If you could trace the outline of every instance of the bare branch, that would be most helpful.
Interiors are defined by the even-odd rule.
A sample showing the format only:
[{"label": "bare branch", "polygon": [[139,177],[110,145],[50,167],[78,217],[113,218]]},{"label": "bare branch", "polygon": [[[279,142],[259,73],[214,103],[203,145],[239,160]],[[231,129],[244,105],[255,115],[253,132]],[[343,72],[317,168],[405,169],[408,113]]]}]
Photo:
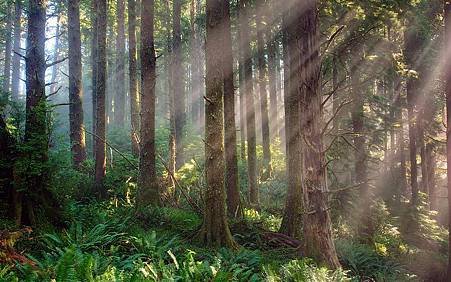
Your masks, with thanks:
[{"label": "bare branch", "polygon": [[57,60],[49,64],[46,64],[46,68],[48,68],[63,62],[68,59],[68,57],[64,57],[66,58],[63,58],[59,60]]}]

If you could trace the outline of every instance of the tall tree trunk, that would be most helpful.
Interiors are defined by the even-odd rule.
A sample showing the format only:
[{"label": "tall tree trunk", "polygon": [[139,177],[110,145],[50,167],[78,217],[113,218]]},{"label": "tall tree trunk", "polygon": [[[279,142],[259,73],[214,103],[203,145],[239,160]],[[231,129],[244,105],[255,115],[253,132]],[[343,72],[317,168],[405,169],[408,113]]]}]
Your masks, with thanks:
[{"label": "tall tree trunk", "polygon": [[428,178],[427,176],[429,191],[429,199],[430,209],[433,210],[437,210],[437,198],[436,183],[435,179],[436,161],[434,149],[434,144],[430,143],[429,142],[426,146],[426,159],[427,165],[426,163]]},{"label": "tall tree trunk", "polygon": [[224,156],[224,116],[223,111],[224,107],[223,100],[224,96],[223,87],[224,86],[222,65],[224,57],[222,51],[225,36],[221,27],[224,23],[225,17],[223,0],[207,0],[206,41],[206,96],[207,100],[205,109],[206,123],[205,129],[206,181],[207,185],[204,198],[205,202],[204,218],[202,227],[199,235],[201,241],[210,246],[218,246],[235,247],[227,221],[225,202],[224,171],[225,173]]},{"label": "tall tree trunk", "polygon": [[12,8],[10,3],[7,4],[6,27],[6,32],[5,51],[4,72],[3,90],[8,93],[10,89],[11,67],[12,37],[12,23],[13,19],[12,14]]},{"label": "tall tree trunk", "polygon": [[296,75],[299,70],[300,54],[296,52],[295,39],[295,31],[291,22],[291,15],[290,11],[285,11],[283,17],[282,23],[283,29],[283,37],[282,41],[283,45],[284,81],[284,93],[286,149],[286,161],[287,169],[288,189],[284,214],[280,230],[280,232],[292,237],[297,238],[301,238],[302,206],[303,201],[302,194],[302,180],[301,176],[302,164],[301,156],[300,113],[300,96],[297,89]]},{"label": "tall tree trunk", "polygon": [[204,84],[201,72],[202,63],[202,59],[200,54],[202,47],[200,43],[201,38],[200,27],[198,20],[199,16],[200,7],[197,7],[202,4],[197,0],[191,0],[190,3],[191,31],[191,48],[190,52],[191,68],[192,68],[191,75],[191,82],[192,102],[191,117],[193,125],[200,133],[202,127],[200,123],[200,116],[203,111],[201,102],[203,101],[202,92],[203,87],[204,89]]},{"label": "tall tree trunk", "polygon": [[96,5],[97,11],[96,10],[97,24],[97,39],[96,62],[96,122],[96,133],[97,137],[95,141],[95,180],[96,192],[100,198],[106,198],[107,194],[103,181],[106,173],[106,146],[105,142],[106,136],[106,109],[105,105],[107,76],[106,39],[107,15],[107,0],[98,0]]},{"label": "tall tree trunk", "polygon": [[173,78],[172,82],[174,94],[175,129],[176,159],[176,168],[180,168],[184,162],[184,138],[185,134],[184,130],[186,117],[185,112],[184,74],[182,62],[181,27],[181,16],[182,0],[174,0],[173,5],[173,44],[172,48],[173,56]]},{"label": "tall tree trunk", "polygon": [[239,9],[238,12],[238,20],[239,28],[237,36],[238,36],[239,47],[238,50],[238,65],[239,87],[239,104],[240,126],[240,156],[242,161],[246,161],[246,107],[245,102],[246,104],[245,87],[244,62],[245,62],[243,49],[244,45],[243,36],[243,29],[246,28],[241,25],[246,23],[242,18],[244,12]]},{"label": "tall tree trunk", "polygon": [[125,100],[126,96],[125,83],[125,31],[125,4],[124,0],[117,0],[117,35],[116,46],[117,50],[116,65],[116,81],[115,104],[114,121],[116,126],[123,127],[125,124]]},{"label": "tall tree trunk", "polygon": [[364,94],[361,86],[359,66],[361,64],[363,53],[362,47],[356,47],[360,50],[353,50],[354,55],[351,55],[351,81],[352,89],[353,107],[351,115],[354,138],[353,142],[355,149],[354,157],[355,159],[354,167],[355,177],[355,181],[359,186],[359,205],[358,203],[359,220],[358,231],[361,239],[365,241],[372,237],[372,229],[370,225],[371,219],[370,207],[372,198],[368,184],[367,151],[365,139],[365,126],[364,120],[365,116],[364,109]]},{"label": "tall tree trunk", "polygon": [[[416,109],[418,81],[417,78],[409,77],[407,80],[407,95],[408,113],[409,135],[409,144],[410,166],[410,179],[412,203],[415,206],[418,202],[418,187],[417,156],[417,113]],[[407,66],[412,70],[418,62],[418,52],[420,40],[419,37],[419,30],[413,23],[405,32],[405,48],[404,53]]]},{"label": "tall tree trunk", "polygon": [[[176,167],[176,143],[175,139],[176,135],[175,118],[174,99],[173,82],[173,69],[174,67],[173,62],[172,45],[171,32],[169,29],[166,34],[167,52],[166,60],[167,70],[168,100],[169,124],[169,140],[168,144],[169,150],[169,158],[168,162],[169,170],[169,174],[168,178],[169,182],[169,189],[175,189],[175,179],[171,176],[175,175]],[[171,11],[170,7],[169,0],[165,0],[163,3],[165,6],[166,13],[165,14],[165,23],[167,27],[171,26]]]},{"label": "tall tree trunk", "polygon": [[244,91],[246,99],[246,107],[247,111],[246,116],[247,140],[248,148],[247,152],[248,158],[248,177],[249,199],[250,203],[255,206],[259,206],[259,195],[257,179],[257,167],[256,144],[255,112],[255,106],[253,88],[252,63],[252,57],[250,31],[249,32],[251,21],[251,2],[248,0],[240,0],[240,15],[242,15],[241,20],[243,47],[242,45],[244,60],[244,79],[245,83],[244,87]]},{"label": "tall tree trunk", "polygon": [[21,29],[22,7],[22,0],[16,0],[15,3],[14,26],[14,42],[13,51],[14,51],[12,63],[12,74],[11,91],[13,100],[17,101],[19,97],[20,69],[20,61],[21,59],[19,55],[17,55],[21,53]]},{"label": "tall tree trunk", "polygon": [[36,225],[35,211],[34,206],[41,204],[39,200],[44,200],[47,183],[48,173],[46,168],[48,159],[48,150],[49,134],[47,126],[47,114],[45,90],[45,72],[46,68],[45,53],[45,35],[46,13],[47,0],[30,0],[28,8],[28,29],[26,61],[26,107],[25,140],[26,148],[31,148],[24,153],[24,160],[21,161],[29,167],[23,169],[21,179],[25,180],[24,187],[25,191],[20,193],[24,204],[23,213],[27,219],[22,218],[22,223],[27,222],[32,225]]},{"label": "tall tree trunk", "polygon": [[301,64],[296,77],[301,94],[301,132],[304,141],[302,145],[303,165],[304,223],[304,254],[315,259],[321,263],[325,264],[331,269],[336,269],[340,267],[332,236],[332,226],[327,202],[328,194],[328,189],[326,181],[326,165],[322,137],[322,96],[320,92],[320,73],[319,26],[317,12],[317,0],[302,0],[299,5],[304,5],[298,24],[296,20],[296,30],[299,37],[296,45],[300,51]]},{"label": "tall tree trunk", "polygon": [[224,18],[221,33],[223,33],[222,56],[223,60],[221,64],[223,68],[224,94],[224,106],[225,140],[225,156],[226,164],[225,177],[227,188],[227,206],[229,215],[233,217],[241,217],[239,185],[238,178],[238,162],[236,143],[235,101],[234,73],[233,72],[233,58],[232,41],[230,15],[230,5],[228,1],[222,1],[223,5]]},{"label": "tall tree trunk", "polygon": [[129,78],[130,106],[131,130],[132,152],[135,156],[139,156],[139,102],[138,91],[137,68],[137,58],[136,35],[136,0],[128,0],[128,19],[129,53]]},{"label": "tall tree trunk", "polygon": [[160,195],[159,188],[156,177],[156,159],[155,136],[155,95],[156,73],[156,60],[154,42],[154,0],[142,0],[141,25],[141,81],[142,85],[141,102],[141,124],[140,135],[141,141],[138,183],[138,196],[137,201],[139,206],[143,207],[149,204],[158,205],[160,201]]},{"label": "tall tree trunk", "polygon": [[[446,62],[444,70],[445,88],[446,100],[447,126],[447,155],[447,186],[448,194],[451,195],[451,131],[451,68],[451,64],[449,59],[444,61]],[[444,52],[448,52],[448,49],[451,45],[451,1],[445,0],[444,3],[444,10],[445,32],[445,37]],[[447,280],[450,281],[451,279],[451,244],[449,244],[448,251],[448,261]],[[448,196],[448,229],[451,230],[451,197]],[[449,232],[449,236],[448,241],[451,242],[451,232]]]},{"label": "tall tree trunk", "polygon": [[[55,33],[55,44],[54,46],[52,59],[55,61],[59,60],[60,47],[61,29],[61,18],[60,9],[58,8],[56,9],[57,17],[57,23]],[[57,83],[58,65],[54,65],[52,68],[50,94],[54,93],[57,89]]]},{"label": "tall tree trunk", "polygon": [[[274,16],[270,14],[268,21],[269,23],[266,32],[267,43],[268,53],[269,88],[270,104],[270,113],[269,115],[271,140],[276,140],[279,136],[279,125],[277,93],[277,48],[276,46],[278,43],[272,30],[272,25],[275,24]],[[268,10],[273,7],[269,6]]]},{"label": "tall tree trunk", "polygon": [[264,15],[264,0],[258,0],[257,3],[256,13],[257,15],[256,19],[257,25],[257,39],[258,61],[258,75],[261,111],[262,133],[263,155],[263,167],[262,180],[266,180],[271,177],[272,171],[270,144],[270,128],[269,124],[268,101],[267,83],[268,71],[265,55],[265,41],[264,34],[266,30],[264,26],[265,22]]},{"label": "tall tree trunk", "polygon": [[93,134],[92,138],[93,150],[93,158],[96,159],[96,139],[97,141],[96,134],[96,125],[97,119],[96,115],[97,109],[97,99],[96,95],[97,87],[97,52],[98,32],[98,28],[97,1],[93,0],[91,2],[92,7],[91,20],[91,24],[93,28],[91,36],[91,67],[92,71],[91,78],[91,87],[92,109],[92,130]]},{"label": "tall tree trunk", "polygon": [[69,108],[70,134],[72,157],[75,167],[79,169],[86,158],[85,134],[84,130],[83,119],[82,96],[83,96],[82,87],[82,60],[81,45],[80,22],[80,0],[68,0],[68,30],[69,62],[69,100],[70,104]]}]

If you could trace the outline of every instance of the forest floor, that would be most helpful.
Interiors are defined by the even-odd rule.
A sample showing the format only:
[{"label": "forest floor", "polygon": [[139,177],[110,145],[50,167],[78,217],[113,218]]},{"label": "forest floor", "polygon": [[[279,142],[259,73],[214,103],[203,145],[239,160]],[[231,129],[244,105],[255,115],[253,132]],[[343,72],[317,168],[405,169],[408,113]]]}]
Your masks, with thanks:
[{"label": "forest floor", "polygon": [[[308,258],[300,258],[297,251],[291,245],[295,246],[298,242],[273,233],[274,218],[254,211],[246,211],[244,220],[231,223],[234,239],[242,246],[238,251],[205,248],[193,239],[201,223],[201,217],[194,212],[173,208],[153,208],[137,213],[133,207],[121,201],[116,200],[102,203],[94,202],[87,204],[74,203],[67,207],[66,214],[71,220],[65,228],[56,230],[54,226],[47,226],[37,230],[18,230],[8,243],[13,251],[24,259],[19,259],[5,251],[4,243],[0,253],[0,281],[100,281],[440,281],[440,277],[418,277],[426,272],[430,275],[442,272],[440,260],[446,258],[437,257],[436,253],[410,250],[401,255],[390,254],[389,245],[394,245],[393,238],[385,237],[385,245],[376,242],[373,246],[358,243],[350,239],[340,239],[336,241],[337,248],[344,270],[339,270],[334,272],[318,266]],[[1,221],[2,229],[11,228],[11,222]],[[416,268],[421,265],[422,269]]]}]

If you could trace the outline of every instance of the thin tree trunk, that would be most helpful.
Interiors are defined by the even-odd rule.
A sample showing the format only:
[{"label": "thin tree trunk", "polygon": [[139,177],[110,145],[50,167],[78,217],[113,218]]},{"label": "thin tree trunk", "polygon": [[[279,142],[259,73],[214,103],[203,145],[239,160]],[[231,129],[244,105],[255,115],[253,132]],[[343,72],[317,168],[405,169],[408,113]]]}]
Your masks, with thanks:
[{"label": "thin tree trunk", "polygon": [[117,28],[116,49],[117,53],[116,62],[116,83],[114,121],[116,126],[121,127],[125,125],[125,101],[127,93],[125,89],[125,59],[126,55],[125,46],[125,4],[124,0],[117,0]]},{"label": "thin tree trunk", "polygon": [[18,100],[19,96],[20,71],[20,61],[21,59],[19,55],[17,55],[21,53],[21,29],[22,7],[22,0],[16,0],[15,3],[14,27],[14,45],[13,49],[14,51],[12,63],[12,78],[11,87],[12,99],[16,101]]},{"label": "thin tree trunk", "polygon": [[244,80],[245,82],[244,89],[246,100],[246,106],[247,112],[246,117],[247,139],[248,148],[247,152],[248,158],[248,176],[249,198],[250,203],[255,206],[259,206],[259,195],[257,179],[257,167],[256,144],[255,112],[255,106],[253,88],[252,63],[252,58],[250,34],[250,28],[251,2],[248,0],[240,0],[240,9],[242,33],[244,64]]},{"label": "thin tree trunk", "polygon": [[91,4],[92,6],[91,24],[93,29],[91,36],[91,65],[92,70],[91,81],[91,87],[92,109],[92,132],[94,133],[92,137],[93,151],[93,158],[96,159],[96,136],[95,138],[96,132],[96,125],[97,119],[96,115],[97,107],[97,99],[96,95],[97,87],[97,53],[98,31],[98,27],[97,2],[96,0],[92,0]]},{"label": "thin tree trunk", "polygon": [[426,159],[427,165],[426,163],[428,178],[427,176],[429,191],[429,201],[430,209],[433,210],[437,210],[437,199],[436,182],[435,177],[436,165],[436,161],[434,149],[434,145],[432,143],[428,143],[426,146],[425,155],[426,153]]},{"label": "thin tree trunk", "polygon": [[353,141],[355,149],[354,162],[355,181],[359,186],[359,206],[358,210],[361,214],[359,216],[359,222],[358,231],[361,239],[365,241],[372,237],[371,218],[370,220],[371,214],[370,209],[372,197],[369,187],[367,183],[368,179],[367,156],[367,151],[365,139],[364,110],[364,96],[362,92],[363,90],[359,85],[361,85],[359,67],[363,54],[363,49],[358,50],[353,50],[353,52],[351,63],[351,81],[352,89],[353,107],[351,115],[353,131],[355,136]]},{"label": "thin tree trunk", "polygon": [[160,201],[160,192],[156,177],[155,119],[155,95],[156,73],[156,60],[154,42],[154,0],[142,0],[141,25],[141,81],[142,85],[141,104],[141,124],[140,135],[141,141],[139,169],[138,184],[138,195],[137,202],[140,207],[144,207],[148,204],[158,205]]},{"label": "thin tree trunk", "polygon": [[[57,17],[57,24],[55,34],[55,42],[52,59],[55,61],[59,60],[60,45],[61,39],[60,41],[61,33],[61,15],[58,8],[56,12],[58,14]],[[57,83],[58,65],[54,65],[52,68],[51,80],[50,93],[51,94],[55,92],[57,88]]]},{"label": "thin tree trunk", "polygon": [[5,92],[9,92],[10,88],[11,69],[12,47],[12,23],[13,19],[12,14],[12,9],[11,4],[7,3],[6,28],[6,33],[5,38],[6,36],[5,47],[5,57],[4,66],[3,89]]},{"label": "thin tree trunk", "polygon": [[225,156],[226,164],[225,177],[227,188],[227,205],[229,215],[233,217],[241,217],[240,198],[238,176],[238,161],[236,143],[235,101],[234,73],[233,72],[233,58],[232,41],[230,17],[229,11],[230,5],[228,1],[222,1],[223,5],[224,19],[222,31],[224,37],[222,47],[222,56],[223,60],[221,64],[223,68],[224,94],[224,106],[225,140]]},{"label": "thin tree trunk", "polygon": [[[409,135],[409,144],[410,166],[410,179],[412,203],[415,206],[418,202],[418,187],[417,156],[417,116],[416,109],[418,80],[415,78],[411,77],[407,79],[407,95],[408,113]],[[419,32],[415,26],[410,26],[405,32],[405,56],[406,62],[409,68],[412,68],[418,63],[416,54],[419,47],[419,43],[418,32]]]},{"label": "thin tree trunk", "polygon": [[245,46],[243,40],[243,26],[244,22],[241,18],[244,11],[238,10],[238,22],[239,26],[238,37],[239,46],[238,53],[239,56],[238,61],[239,88],[239,103],[240,125],[240,152],[241,160],[246,161],[246,107],[245,102],[246,104],[245,87],[244,62],[245,62],[243,48]]},{"label": "thin tree trunk", "polygon": [[184,162],[184,138],[185,134],[184,130],[186,117],[185,112],[184,75],[182,61],[183,60],[182,56],[181,27],[181,16],[182,0],[174,0],[173,5],[173,44],[172,48],[173,56],[173,77],[172,82],[174,94],[174,103],[175,125],[176,162],[176,168],[180,168]]},{"label": "thin tree trunk", "polygon": [[130,104],[131,132],[132,152],[135,156],[139,155],[139,104],[138,90],[137,67],[137,58],[136,35],[136,0],[128,0],[128,19],[129,53],[129,80]]},{"label": "thin tree trunk", "polygon": [[83,116],[82,99],[83,95],[82,88],[82,60],[81,45],[80,22],[80,0],[68,0],[68,37],[69,59],[69,105],[70,136],[72,156],[73,162],[76,168],[80,169],[83,162],[85,161],[86,157],[85,133],[83,127]]},{"label": "thin tree trunk", "polygon": [[[451,66],[449,58],[447,58],[444,70],[445,87],[446,101],[447,125],[448,125],[446,129],[447,133],[447,170],[448,210],[448,229],[451,230],[451,197],[448,195],[451,195],[451,136],[451,79]],[[445,32],[445,39],[444,50],[446,53],[451,45],[451,2],[446,0],[444,2],[444,10]],[[448,244],[448,259],[447,280],[450,281],[451,279],[451,244]],[[449,232],[449,236],[448,241],[451,242],[451,232]]]},{"label": "thin tree trunk", "polygon": [[223,100],[224,96],[223,87],[224,86],[222,65],[224,57],[222,51],[225,36],[221,27],[224,23],[224,1],[216,0],[207,0],[206,43],[206,95],[207,101],[205,109],[206,122],[205,133],[206,176],[205,207],[203,224],[199,236],[201,241],[210,246],[218,246],[235,247],[236,243],[233,240],[227,221],[225,202],[224,171],[225,173],[224,154],[224,118],[223,111],[224,107]]},{"label": "thin tree trunk", "polygon": [[297,45],[301,53],[299,58],[308,58],[301,60],[299,71],[296,76],[301,93],[301,132],[304,141],[302,145],[303,165],[304,219],[304,255],[311,257],[326,265],[331,269],[336,269],[340,267],[332,236],[332,226],[328,206],[328,189],[326,181],[326,165],[323,144],[322,127],[322,96],[320,92],[320,73],[319,26],[317,12],[317,0],[302,0],[299,6],[304,5],[296,30],[299,37]]},{"label": "thin tree trunk", "polygon": [[96,5],[97,11],[96,10],[97,18],[97,39],[96,62],[96,123],[96,135],[101,138],[96,138],[95,143],[95,180],[96,192],[100,198],[106,198],[107,194],[103,181],[106,173],[106,146],[104,141],[106,138],[106,109],[105,105],[107,76],[106,39],[107,15],[107,0],[98,0]]},{"label": "thin tree trunk", "polygon": [[262,132],[263,156],[263,172],[261,177],[263,181],[269,179],[272,173],[270,142],[270,128],[269,124],[268,101],[267,84],[268,70],[265,55],[265,43],[264,34],[265,30],[264,23],[265,20],[263,15],[264,5],[264,0],[257,0],[256,16],[257,28],[258,71],[258,75],[260,99],[261,112]]}]

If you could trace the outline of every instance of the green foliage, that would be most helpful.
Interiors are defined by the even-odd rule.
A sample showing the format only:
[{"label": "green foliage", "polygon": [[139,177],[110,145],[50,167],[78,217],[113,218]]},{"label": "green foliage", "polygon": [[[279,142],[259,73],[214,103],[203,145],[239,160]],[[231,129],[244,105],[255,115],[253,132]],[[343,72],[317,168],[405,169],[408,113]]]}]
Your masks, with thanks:
[{"label": "green foliage", "polygon": [[340,240],[336,242],[336,249],[343,267],[350,270],[350,274],[363,280],[368,279],[374,279],[377,281],[398,281],[402,276],[402,270],[399,264],[377,253],[374,249],[367,245],[345,240]]},{"label": "green foliage", "polygon": [[324,282],[322,281],[340,282],[351,281],[347,276],[346,272],[340,269],[336,271],[331,271],[326,268],[322,268],[318,267],[309,259],[304,259],[302,260],[293,260],[279,267],[277,266],[270,265],[264,268],[265,275],[266,281],[275,282],[280,281],[307,282]]}]

